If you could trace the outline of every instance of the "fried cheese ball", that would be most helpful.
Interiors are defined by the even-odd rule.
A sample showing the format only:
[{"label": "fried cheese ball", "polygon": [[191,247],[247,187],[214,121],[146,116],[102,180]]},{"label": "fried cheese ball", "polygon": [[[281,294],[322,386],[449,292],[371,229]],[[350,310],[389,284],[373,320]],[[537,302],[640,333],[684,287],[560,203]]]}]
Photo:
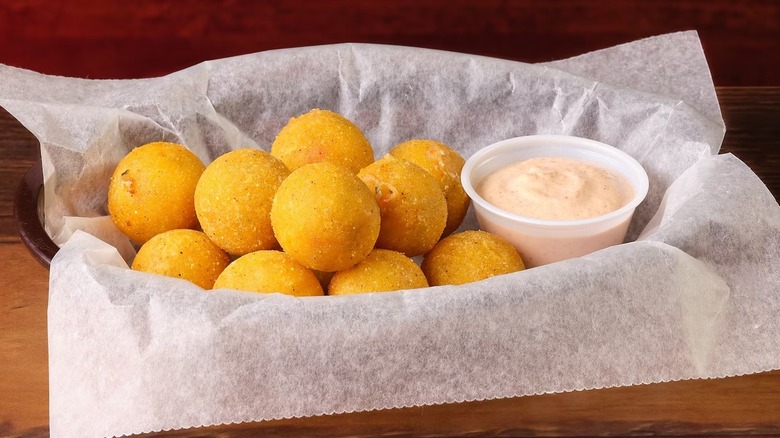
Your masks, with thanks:
[{"label": "fried cheese ball", "polygon": [[164,232],[156,235],[142,245],[132,263],[132,270],[158,274],[187,280],[205,289],[211,289],[216,279],[230,262],[229,256],[216,245],[203,233],[199,231],[186,229],[178,229]]},{"label": "fried cheese ball", "polygon": [[509,242],[498,236],[481,230],[479,231],[466,231],[454,234],[443,239],[425,256],[421,267],[430,285],[435,286],[448,284],[459,285],[485,279],[494,276],[519,271],[525,269],[524,263],[515,248]]},{"label": "fried cheese ball", "polygon": [[271,210],[272,227],[280,245],[292,258],[310,269],[327,272],[343,270],[356,264],[365,258],[375,245],[380,228],[380,213],[374,196],[365,184],[347,167],[328,162],[307,164],[292,172],[282,183],[276,193]]},{"label": "fried cheese ball", "polygon": [[271,225],[270,214],[273,198],[280,184],[291,173],[281,161],[264,151],[250,148],[245,148],[232,151],[222,155],[208,165],[198,182],[194,195],[195,209],[202,228],[212,241],[226,251],[234,255],[242,255],[259,250],[275,248],[277,244]]},{"label": "fried cheese ball", "polygon": [[277,250],[260,250],[242,256],[235,260],[223,271],[214,284],[214,289],[232,289],[250,292],[271,293],[277,292],[297,296],[323,296],[323,290],[316,276],[308,269],[293,260],[289,255]]},{"label": "fried cheese ball", "polygon": [[447,202],[447,223],[441,236],[448,236],[460,226],[467,212],[470,203],[470,199],[463,188],[460,179],[461,171],[465,163],[465,159],[448,146],[438,141],[425,139],[415,139],[398,144],[389,153],[397,158],[409,161],[421,167],[430,173],[438,182],[443,192]]},{"label": "fried cheese ball", "polygon": [[182,145],[165,142],[153,142],[135,148],[119,162],[109,182],[108,195],[108,210],[113,221],[122,232],[136,242],[142,244],[157,234],[174,229],[193,229],[199,227],[194,207],[193,197],[196,185],[205,167],[198,157]]},{"label": "fried cheese ball", "polygon": [[357,126],[341,115],[331,111],[318,109],[313,109],[307,113],[290,119],[286,126],[279,132],[272,145],[271,154],[283,161],[292,172],[305,164],[326,161],[333,162],[347,167],[356,173],[362,168],[373,162],[373,151],[369,142]]},{"label": "fried cheese ball", "polygon": [[410,257],[422,254],[431,249],[439,239],[446,224],[447,212],[447,203],[443,193],[433,176],[420,167],[405,160],[397,159],[391,155],[386,155],[360,171],[358,175],[373,192],[381,212],[381,228],[376,245],[379,248],[395,250]]},{"label": "fried cheese ball", "polygon": [[338,272],[332,277],[328,289],[328,295],[340,295],[373,292],[380,292],[427,287],[428,283],[420,267],[408,257],[395,251],[380,249],[374,249],[365,259],[353,267]]}]

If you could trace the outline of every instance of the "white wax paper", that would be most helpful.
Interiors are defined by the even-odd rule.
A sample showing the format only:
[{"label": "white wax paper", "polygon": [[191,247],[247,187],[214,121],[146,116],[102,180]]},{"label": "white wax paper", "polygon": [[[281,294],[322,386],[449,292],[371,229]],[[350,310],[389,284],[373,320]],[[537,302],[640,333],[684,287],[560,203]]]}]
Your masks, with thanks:
[{"label": "white wax paper", "polygon": [[[780,207],[754,173],[733,155],[717,155],[725,130],[704,55],[695,31],[656,37],[540,66],[454,53],[400,47],[352,44],[273,51],[207,62],[161,78],[126,81],[94,81],[46,76],[5,66],[0,67],[0,103],[40,140],[44,165],[46,228],[63,246],[52,263],[49,296],[50,424],[52,436],[105,436],[227,423],[517,396],[685,379],[729,376],[780,369]],[[134,249],[105,218],[108,179],[115,165],[133,146],[164,139],[185,144],[206,163],[228,150],[246,146],[266,149],[289,118],[315,107],[341,112],[366,133],[378,158],[399,142],[415,137],[441,139],[466,157],[494,141],[526,134],[570,134],[599,140],[626,151],[642,163],[650,176],[650,192],[631,224],[629,242],[583,257],[465,285],[353,296],[304,298],[225,291],[206,292],[184,281],[127,270]],[[477,225],[470,214],[463,229]]]}]

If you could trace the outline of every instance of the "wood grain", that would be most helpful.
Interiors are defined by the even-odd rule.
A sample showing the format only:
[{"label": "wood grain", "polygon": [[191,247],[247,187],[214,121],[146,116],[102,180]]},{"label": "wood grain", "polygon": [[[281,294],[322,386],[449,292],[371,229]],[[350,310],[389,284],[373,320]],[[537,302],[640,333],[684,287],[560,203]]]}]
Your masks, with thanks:
[{"label": "wood grain", "polygon": [[15,193],[24,173],[30,168],[40,155],[37,139],[17,121],[2,108],[0,108],[0,244],[19,241],[13,216],[13,202]]},{"label": "wood grain", "polygon": [[31,257],[21,243],[2,243],[0,247],[0,257],[4,267],[0,272],[0,282],[3,286],[0,296],[0,395],[0,436],[7,436],[11,430],[24,431],[44,427],[48,424],[48,365],[46,323],[46,315],[48,288],[48,272],[37,263],[30,263]]},{"label": "wood grain", "polygon": [[[528,436],[595,435],[780,435],[780,370],[747,376],[709,380],[697,380],[518,398],[377,411],[173,431],[153,435],[173,437],[215,436],[225,437],[274,436]],[[47,273],[28,253],[17,237],[11,214],[13,194],[24,173],[37,157],[37,140],[7,113],[0,109],[0,261],[0,284],[4,285],[0,299],[0,437],[35,437],[48,435],[48,372],[46,331]],[[770,88],[719,88],[718,93],[728,130],[721,152],[732,152],[746,163],[762,178],[777,199],[780,190],[780,87]]]},{"label": "wood grain", "polygon": [[96,2],[89,0],[72,0],[52,3],[46,0],[5,0],[0,7],[0,62],[51,74],[96,78],[130,78],[162,75],[206,60],[277,48],[350,42],[364,42],[407,45],[479,54],[529,62],[538,62],[564,58],[658,34],[686,30],[698,30],[717,85],[780,85],[780,58],[771,54],[780,52],[780,3],[773,0],[659,0],[651,2],[636,0],[559,0],[547,2],[528,0],[398,0],[387,2],[340,0],[313,2],[286,0],[255,1],[249,0],[202,1],[138,0],[131,2]]}]

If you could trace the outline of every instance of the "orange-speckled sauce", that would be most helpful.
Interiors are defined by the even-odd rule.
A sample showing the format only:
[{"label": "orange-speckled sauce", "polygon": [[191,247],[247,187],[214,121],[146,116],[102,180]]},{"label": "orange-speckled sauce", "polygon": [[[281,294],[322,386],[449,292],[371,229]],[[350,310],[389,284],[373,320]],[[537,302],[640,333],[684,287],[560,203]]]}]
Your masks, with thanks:
[{"label": "orange-speckled sauce", "polygon": [[551,220],[577,220],[595,217],[617,210],[627,204],[633,198],[633,190],[625,179],[602,168],[581,160],[562,157],[541,157],[523,161],[506,166],[488,175],[477,188],[478,193],[490,203],[506,211],[531,218]]}]

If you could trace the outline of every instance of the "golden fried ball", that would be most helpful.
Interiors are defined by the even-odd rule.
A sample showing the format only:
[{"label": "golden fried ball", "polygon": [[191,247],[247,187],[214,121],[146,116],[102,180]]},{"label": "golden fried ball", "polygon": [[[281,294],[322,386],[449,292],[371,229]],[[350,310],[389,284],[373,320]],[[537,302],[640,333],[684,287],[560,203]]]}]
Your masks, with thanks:
[{"label": "golden fried ball", "polygon": [[362,261],[353,267],[338,272],[332,277],[328,290],[328,295],[340,295],[370,292],[378,292],[427,287],[428,283],[423,273],[418,265],[408,257],[396,251],[380,249],[375,249]]},{"label": "golden fried ball", "polygon": [[525,266],[519,254],[511,244],[499,236],[483,231],[464,231],[450,236],[443,239],[425,256],[421,267],[430,285],[435,286],[447,284],[459,285],[484,279],[494,276],[523,270]]},{"label": "golden fried ball", "polygon": [[122,232],[138,243],[144,243],[154,236],[168,230],[198,227],[193,198],[196,185],[205,167],[196,155],[181,145],[167,142],[154,142],[135,148],[119,162],[109,182],[108,197],[108,209],[113,221]]},{"label": "golden fried ball", "polygon": [[358,175],[373,192],[381,212],[381,230],[376,244],[378,248],[389,249],[401,252],[410,257],[425,253],[432,248],[439,239],[446,224],[447,216],[447,203],[443,193],[433,176],[417,165],[404,160],[397,159],[391,155],[387,155],[361,170]]},{"label": "golden fried ball", "polygon": [[277,244],[271,225],[270,212],[273,198],[278,187],[290,172],[282,162],[268,153],[257,149],[245,148],[229,152],[219,157],[210,164],[203,173],[197,185],[194,196],[196,212],[202,228],[209,238],[226,251],[235,255],[243,255],[257,250],[274,248]]},{"label": "golden fried ball", "polygon": [[380,213],[375,198],[366,185],[347,167],[328,162],[322,162],[305,165],[292,172],[277,190],[271,210],[271,220],[274,232],[281,247],[297,261],[310,269],[328,272],[343,270],[362,261],[374,247],[380,228]]},{"label": "golden fried ball", "polygon": [[295,261],[288,255],[280,251],[274,250],[260,250],[240,257],[230,264],[217,279],[214,285],[214,289],[232,289],[250,292],[273,293],[277,292],[297,296],[314,296],[323,295],[323,290],[317,278],[311,271]]},{"label": "golden fried ball", "polygon": [[463,188],[460,179],[461,171],[465,161],[458,153],[443,143],[434,140],[422,139],[415,139],[398,144],[389,153],[397,158],[409,161],[421,167],[430,173],[438,181],[447,201],[447,223],[441,236],[447,236],[459,227],[465,217],[470,203],[470,199]]},{"label": "golden fried ball", "polygon": [[142,245],[132,263],[132,269],[139,271],[158,274],[187,280],[205,289],[211,289],[216,279],[230,262],[229,256],[216,245],[202,232],[188,229],[178,229],[164,232],[156,235]]},{"label": "golden fried ball", "polygon": [[279,132],[272,145],[271,154],[283,161],[291,171],[296,169],[306,164],[325,161],[333,162],[347,167],[355,173],[373,161],[373,151],[369,142],[357,126],[341,115],[327,110],[313,109],[307,113],[290,119],[287,125]]}]

